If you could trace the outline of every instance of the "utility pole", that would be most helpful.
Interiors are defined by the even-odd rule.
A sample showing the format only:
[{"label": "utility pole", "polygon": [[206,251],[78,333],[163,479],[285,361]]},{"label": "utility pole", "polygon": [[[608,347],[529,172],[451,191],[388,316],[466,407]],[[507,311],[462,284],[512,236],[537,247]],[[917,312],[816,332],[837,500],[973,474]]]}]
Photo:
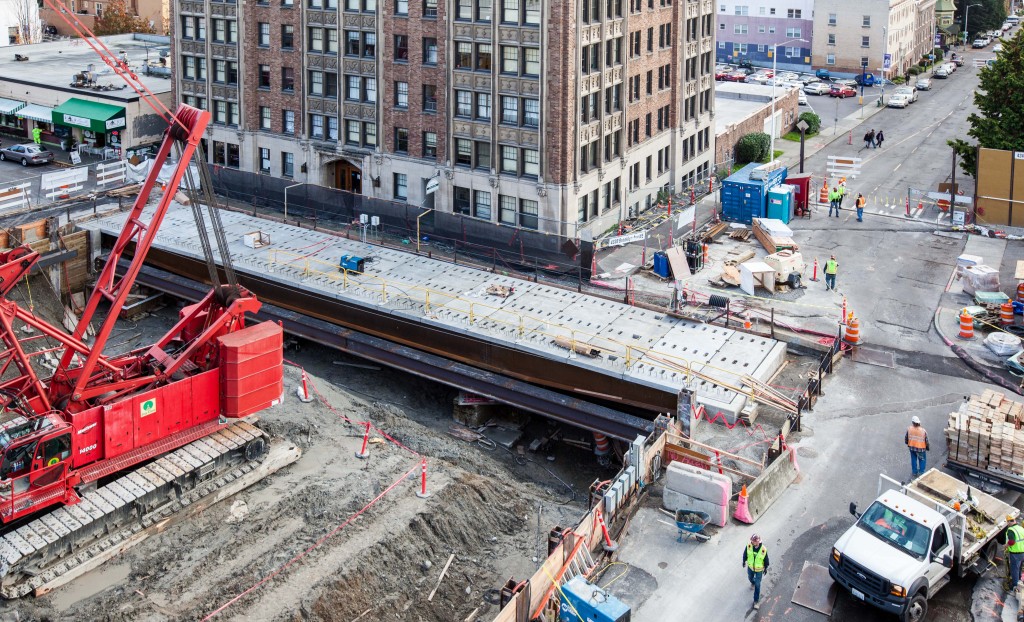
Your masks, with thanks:
[{"label": "utility pole", "polygon": [[951,173],[950,196],[950,218],[952,219],[953,212],[955,204],[956,188],[956,159],[957,153],[955,148],[952,149],[952,166]]}]

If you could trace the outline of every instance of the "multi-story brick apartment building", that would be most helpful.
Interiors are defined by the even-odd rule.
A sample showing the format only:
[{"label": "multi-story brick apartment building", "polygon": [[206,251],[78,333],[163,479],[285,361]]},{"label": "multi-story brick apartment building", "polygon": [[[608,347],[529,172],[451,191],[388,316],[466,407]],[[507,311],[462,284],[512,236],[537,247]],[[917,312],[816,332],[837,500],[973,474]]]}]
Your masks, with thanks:
[{"label": "multi-story brick apartment building", "polygon": [[815,4],[813,54],[813,65],[842,73],[860,73],[864,64],[868,71],[878,73],[884,65],[885,55],[889,57],[889,77],[902,76],[912,66],[933,49],[936,30],[936,0],[861,0],[857,2],[846,0],[817,0]]},{"label": "multi-story brick apartment building", "polygon": [[[491,222],[583,237],[608,229],[625,216],[651,205],[662,187],[679,189],[711,175],[715,6],[712,0],[260,0],[242,4],[209,0],[175,1],[173,46],[179,68],[174,87],[182,100],[213,111],[208,148],[212,163],[468,215]],[[428,181],[439,189],[427,194]]]},{"label": "multi-story brick apartment building", "polygon": [[814,0],[740,0],[736,2],[718,1],[716,61],[720,62],[733,63],[748,61],[756,65],[771,66],[773,62],[771,55],[773,46],[779,45],[777,63],[778,68],[796,71],[807,71],[811,64],[811,47],[814,19]]}]

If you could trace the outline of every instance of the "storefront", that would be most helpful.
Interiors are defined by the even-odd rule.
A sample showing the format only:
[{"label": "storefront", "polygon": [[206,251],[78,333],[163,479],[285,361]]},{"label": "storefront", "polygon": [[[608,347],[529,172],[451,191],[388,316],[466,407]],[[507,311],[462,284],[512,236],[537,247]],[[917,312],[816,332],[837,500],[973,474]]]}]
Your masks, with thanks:
[{"label": "storefront", "polygon": [[74,142],[80,145],[80,150],[97,155],[109,155],[113,157],[120,157],[122,146],[122,133],[126,126],[126,111],[124,107],[75,98],[71,98],[52,111],[52,120],[55,126],[68,129]]},{"label": "storefront", "polygon": [[24,123],[26,140],[30,142],[32,139],[32,131],[37,127],[42,130],[41,138],[41,142],[55,144],[60,142],[60,136],[55,133],[52,121],[52,116],[53,108],[34,104],[29,104],[15,111],[16,117],[25,121],[29,121],[33,123]]},{"label": "storefront", "polygon": [[24,121],[16,116],[15,112],[25,106],[25,102],[11,99],[0,98],[0,131],[7,135],[11,135],[21,137],[25,136]]}]

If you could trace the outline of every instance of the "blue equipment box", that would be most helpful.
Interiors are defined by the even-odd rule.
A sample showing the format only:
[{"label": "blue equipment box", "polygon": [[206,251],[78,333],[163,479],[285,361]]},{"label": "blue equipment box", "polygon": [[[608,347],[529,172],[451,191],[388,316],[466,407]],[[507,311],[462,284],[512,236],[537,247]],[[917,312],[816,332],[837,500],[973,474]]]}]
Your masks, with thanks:
[{"label": "blue equipment box", "polygon": [[340,268],[341,270],[360,274],[364,272],[365,261],[364,258],[352,255],[345,255],[340,258]]},{"label": "blue equipment box", "polygon": [[559,622],[579,622],[582,618],[583,622],[629,622],[631,614],[630,608],[615,597],[599,587],[588,582],[581,576],[577,576],[562,586],[560,593],[560,599]]}]

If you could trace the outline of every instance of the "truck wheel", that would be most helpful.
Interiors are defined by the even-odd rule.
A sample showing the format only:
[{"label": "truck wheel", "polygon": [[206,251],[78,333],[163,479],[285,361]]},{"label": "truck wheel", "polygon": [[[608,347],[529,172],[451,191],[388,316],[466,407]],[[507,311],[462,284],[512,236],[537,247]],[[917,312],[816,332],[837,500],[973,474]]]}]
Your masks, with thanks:
[{"label": "truck wheel", "polygon": [[908,605],[906,610],[902,617],[902,622],[923,622],[927,613],[928,606],[926,596],[922,593],[918,593],[913,597]]}]

